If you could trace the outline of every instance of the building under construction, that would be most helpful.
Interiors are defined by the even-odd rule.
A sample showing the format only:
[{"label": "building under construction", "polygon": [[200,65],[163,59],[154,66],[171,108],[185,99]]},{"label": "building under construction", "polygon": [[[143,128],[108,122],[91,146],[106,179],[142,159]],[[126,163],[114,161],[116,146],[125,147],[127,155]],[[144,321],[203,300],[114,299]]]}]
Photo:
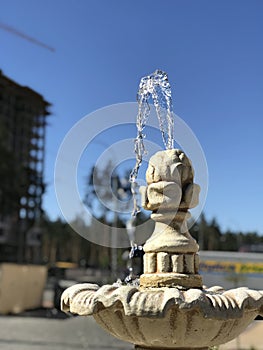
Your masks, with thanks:
[{"label": "building under construction", "polygon": [[29,88],[20,85],[3,75],[2,71],[0,71],[0,261],[20,261],[39,262],[40,255],[41,237],[42,196],[45,190],[45,186],[43,176],[45,148],[45,138],[49,103],[45,101],[41,95]]}]

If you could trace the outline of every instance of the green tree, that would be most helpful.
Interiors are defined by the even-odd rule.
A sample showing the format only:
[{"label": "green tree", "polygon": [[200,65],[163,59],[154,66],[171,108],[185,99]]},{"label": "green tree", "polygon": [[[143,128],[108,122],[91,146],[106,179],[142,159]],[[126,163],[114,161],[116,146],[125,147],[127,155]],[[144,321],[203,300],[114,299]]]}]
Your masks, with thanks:
[{"label": "green tree", "polygon": [[[90,242],[81,236],[76,232],[72,228],[69,224],[65,222],[60,219],[53,221],[46,219],[42,224],[44,230],[43,239],[43,252],[44,260],[53,266],[57,261],[61,261],[72,262],[78,264],[84,260],[88,263],[88,259],[90,254]],[[74,220],[78,220],[77,218]]]},{"label": "green tree", "polygon": [[223,232],[222,231],[216,219],[214,218],[210,221],[207,220],[204,213],[200,217],[198,221],[190,228],[190,233],[197,241],[201,250],[210,250],[233,251],[238,251],[242,249],[253,251],[259,251],[259,247],[263,244],[263,236],[258,234],[257,232],[234,232],[230,230]]},{"label": "green tree", "polygon": [[93,166],[87,177],[84,199],[84,203],[91,211],[93,216],[100,221],[108,223],[118,227],[124,227],[124,220],[125,215],[122,215],[123,209],[127,210],[130,202],[131,194],[128,172],[122,177],[115,171],[111,173],[112,165],[110,161],[104,168],[100,168]]},{"label": "green tree", "polygon": [[191,227],[190,232],[192,235],[197,241],[201,250],[220,250],[220,247],[222,235],[219,225],[214,217],[209,223],[204,214],[202,213],[198,221]]},{"label": "green tree", "polygon": [[232,232],[229,230],[222,235],[221,244],[220,250],[225,251],[238,251],[238,235],[233,232]]}]

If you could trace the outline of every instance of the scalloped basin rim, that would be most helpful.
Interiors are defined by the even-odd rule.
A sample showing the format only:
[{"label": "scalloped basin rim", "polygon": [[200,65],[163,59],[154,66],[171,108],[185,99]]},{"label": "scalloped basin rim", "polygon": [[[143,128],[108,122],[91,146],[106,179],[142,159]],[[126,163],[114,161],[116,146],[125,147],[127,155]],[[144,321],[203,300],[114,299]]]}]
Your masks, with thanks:
[{"label": "scalloped basin rim", "polygon": [[246,310],[255,312],[255,316],[263,314],[263,291],[250,290],[244,287],[225,291],[220,287],[214,287],[206,289],[193,289],[183,290],[175,287],[149,288],[143,289],[138,287],[130,286],[105,285],[101,287],[95,284],[84,283],[75,285],[65,290],[62,296],[62,311],[70,311],[82,315],[91,315],[98,312],[104,308],[115,306],[115,309],[123,309],[126,316],[153,317],[164,317],[168,311],[172,306],[180,310],[188,310],[193,309],[198,310],[202,314],[204,318],[215,319],[234,319],[241,318]]}]

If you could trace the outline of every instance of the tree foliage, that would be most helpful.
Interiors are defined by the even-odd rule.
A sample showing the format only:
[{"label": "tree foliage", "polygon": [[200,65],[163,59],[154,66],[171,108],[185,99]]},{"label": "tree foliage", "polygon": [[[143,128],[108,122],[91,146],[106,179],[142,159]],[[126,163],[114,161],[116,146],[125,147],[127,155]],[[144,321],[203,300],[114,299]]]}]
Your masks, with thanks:
[{"label": "tree foliage", "polygon": [[263,250],[263,236],[258,234],[257,232],[235,232],[228,230],[224,232],[220,227],[215,218],[211,220],[207,220],[204,214],[202,214],[197,222],[190,228],[190,232],[192,236],[196,239],[199,244],[201,250],[208,250],[231,251],[256,251],[256,250],[260,251],[260,246],[262,245],[262,252]]},{"label": "tree foliage", "polygon": [[91,211],[93,216],[100,221],[108,223],[118,227],[123,227],[125,226],[122,212],[127,212],[130,204],[129,200],[131,197],[130,185],[128,181],[128,172],[123,177],[115,171],[111,173],[112,165],[109,161],[105,168],[100,168],[93,166],[86,179],[86,186],[84,198],[84,203]]}]

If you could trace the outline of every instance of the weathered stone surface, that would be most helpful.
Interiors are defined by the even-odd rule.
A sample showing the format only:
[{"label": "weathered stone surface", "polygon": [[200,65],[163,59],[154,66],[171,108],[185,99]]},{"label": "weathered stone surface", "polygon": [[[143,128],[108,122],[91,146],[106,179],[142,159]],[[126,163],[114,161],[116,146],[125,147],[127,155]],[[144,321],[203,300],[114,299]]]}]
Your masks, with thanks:
[{"label": "weathered stone surface", "polygon": [[[165,278],[167,278],[167,285],[181,284],[176,274],[180,273],[185,274],[196,274],[199,267],[195,264],[194,255],[198,250],[198,246],[195,240],[190,236],[187,226],[187,220],[190,216],[188,209],[198,205],[199,186],[193,183],[193,179],[194,173],[189,160],[182,151],[176,149],[158,152],[150,159],[148,168],[146,173],[147,187],[142,188],[141,192],[143,197],[142,203],[145,209],[153,211],[151,218],[156,222],[154,231],[152,235],[146,242],[144,246],[145,255],[156,253],[157,263],[155,272],[152,267],[150,272],[159,273],[152,276],[148,276],[151,257],[146,257],[147,265],[145,268],[145,274],[142,278],[143,285],[149,286],[150,280],[156,286],[165,285]],[[192,277],[187,279],[182,276],[182,286],[186,287],[201,287],[201,277],[196,278]],[[161,271],[166,275],[160,276]],[[185,280],[192,282],[186,284]],[[156,280],[160,277],[160,283]],[[192,284],[196,280],[196,285]],[[169,277],[168,272],[172,274]]]},{"label": "weathered stone surface", "polygon": [[171,267],[169,254],[165,252],[161,252],[157,253],[157,272],[163,273],[170,272],[171,268],[169,267]]},{"label": "weathered stone surface", "polygon": [[121,286],[107,285],[100,288],[96,285],[90,284],[80,284],[69,288],[62,294],[62,310],[84,315],[93,315],[97,322],[107,331],[118,338],[144,347],[167,348],[198,348],[222,344],[231,340],[244,330],[251,321],[262,311],[263,303],[263,291],[257,291],[241,288],[225,291],[220,287],[214,287],[206,290],[196,289],[183,290],[176,288],[137,288],[129,286]]},{"label": "weathered stone surface", "polygon": [[202,288],[202,277],[198,274],[192,274],[174,273],[170,272],[172,273],[144,273],[144,274],[140,276],[140,286],[147,288],[154,287],[173,287],[180,286],[186,288]]},{"label": "weathered stone surface", "polygon": [[190,160],[186,156],[182,150],[176,149],[160,151],[151,157],[149,163],[148,168],[146,172],[146,180],[148,184],[154,183],[162,181],[172,181],[179,184],[181,188],[187,183],[193,181],[193,177],[194,175]]},{"label": "weathered stone surface", "polygon": [[171,255],[172,267],[172,272],[179,273],[183,273],[184,268],[183,259],[183,255],[181,254],[173,254]]},{"label": "weathered stone surface", "polygon": [[151,184],[147,186],[146,195],[146,199],[144,202],[145,209],[154,211],[155,210],[166,210],[173,209],[175,212],[177,207],[178,210],[181,200],[182,196],[182,192],[181,187],[177,184],[173,182],[160,181],[160,182]]},{"label": "weathered stone surface", "polygon": [[155,253],[146,253],[148,254],[144,254],[144,271],[147,273],[155,273],[157,270],[157,254]]},{"label": "weathered stone surface", "polygon": [[[182,227],[182,225],[177,229],[175,224],[171,222],[169,226],[165,223],[159,221],[156,222],[154,231],[152,235],[146,242],[144,246],[144,251],[147,252],[161,252],[161,251],[173,253],[197,253],[199,248],[196,242],[191,236],[187,230],[187,227]],[[179,232],[179,230],[183,231],[185,232]]]},{"label": "weathered stone surface", "polygon": [[144,255],[144,273],[171,273],[194,274],[198,273],[199,262],[197,258],[195,253],[187,253],[185,254],[181,252],[176,254],[171,254],[167,252],[156,252],[152,253],[146,252]]},{"label": "weathered stone surface", "polygon": [[196,184],[189,184],[185,189],[183,193],[182,199],[180,205],[180,209],[191,209],[197,206],[199,202],[199,200],[200,186]]},{"label": "weathered stone surface", "polygon": [[75,285],[64,290],[61,300],[61,306],[62,310],[85,315],[90,315],[98,312],[104,308],[115,305],[117,309],[119,308],[124,310],[125,315],[130,316],[151,317],[155,316],[164,317],[168,311],[167,306],[173,305],[181,310],[186,309],[194,308],[199,311],[202,316],[206,318],[217,318],[221,319],[234,318],[240,318],[246,311],[250,312],[254,311],[255,316],[262,312],[263,304],[263,291],[251,290],[245,287],[233,289],[226,291],[221,287],[217,286],[206,289],[189,289],[185,290],[178,288],[170,288],[166,287],[158,288],[146,288],[130,286],[105,285],[101,287],[95,284],[84,283]]}]

